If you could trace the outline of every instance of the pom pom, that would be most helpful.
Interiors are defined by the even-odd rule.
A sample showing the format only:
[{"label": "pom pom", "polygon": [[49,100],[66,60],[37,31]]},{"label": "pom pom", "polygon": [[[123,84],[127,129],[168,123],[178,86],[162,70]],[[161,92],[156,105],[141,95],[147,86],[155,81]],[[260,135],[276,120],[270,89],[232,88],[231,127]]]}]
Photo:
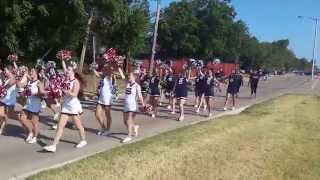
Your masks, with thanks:
[{"label": "pom pom", "polygon": [[7,90],[4,85],[0,85],[0,98],[4,98],[7,94]]},{"label": "pom pom", "polygon": [[106,61],[104,62],[113,66],[118,66],[116,67],[122,66],[123,62],[125,58],[126,57],[120,56],[117,55],[117,50],[115,48],[111,48],[109,49],[103,53],[103,56],[102,54],[104,60]]},{"label": "pom pom", "polygon": [[153,110],[153,106],[149,104],[146,104],[143,108],[143,112],[148,113],[149,113]]},{"label": "pom pom", "polygon": [[72,55],[71,51],[67,50],[62,50],[58,51],[58,53],[56,54],[56,58],[60,60],[67,61],[71,59],[72,57]]},{"label": "pom pom", "polygon": [[28,97],[32,95],[31,89],[30,88],[28,84],[27,87],[26,85],[22,93],[23,96]]},{"label": "pom pom", "polygon": [[8,56],[8,60],[11,62],[17,62],[18,60],[18,55],[16,54],[12,54]]}]

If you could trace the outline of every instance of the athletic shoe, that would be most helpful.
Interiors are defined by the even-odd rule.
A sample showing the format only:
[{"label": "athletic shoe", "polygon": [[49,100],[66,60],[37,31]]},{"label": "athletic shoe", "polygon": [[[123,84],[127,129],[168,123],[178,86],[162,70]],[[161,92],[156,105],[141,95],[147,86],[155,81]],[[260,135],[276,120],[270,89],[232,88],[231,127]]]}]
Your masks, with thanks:
[{"label": "athletic shoe", "polygon": [[211,117],[212,115],[212,113],[210,113],[209,112],[208,117]]},{"label": "athletic shoe", "polygon": [[53,117],[53,119],[57,121],[60,115],[60,113],[55,113]]},{"label": "athletic shoe", "polygon": [[122,143],[127,143],[131,141],[132,139],[132,138],[128,136],[129,137],[124,138],[121,142]]},{"label": "athletic shoe", "polygon": [[134,128],[134,136],[137,137],[138,136],[139,126],[140,125],[135,125]]},{"label": "athletic shoe", "polygon": [[159,106],[162,106],[162,103],[160,101]]},{"label": "athletic shoe", "polygon": [[171,109],[171,105],[168,105],[167,108],[169,111]]},{"label": "athletic shoe", "polygon": [[154,118],[155,118],[155,114],[152,114],[151,117]]},{"label": "athletic shoe", "polygon": [[33,133],[29,133],[26,139],[24,140],[27,142],[31,141],[33,138]]},{"label": "athletic shoe", "polygon": [[171,114],[176,114],[176,112],[174,111],[172,111]]},{"label": "athletic shoe", "polygon": [[44,109],[48,106],[47,105],[45,101],[41,101],[41,108]]},{"label": "athletic shoe", "polygon": [[226,111],[227,111],[227,107],[224,107],[223,110]]},{"label": "athletic shoe", "polygon": [[104,134],[107,130],[103,128],[101,129],[97,132],[98,137],[99,136],[105,135]]},{"label": "athletic shoe", "polygon": [[51,145],[43,147],[43,151],[44,150],[48,152],[56,152],[56,145]]},{"label": "athletic shoe", "polygon": [[235,111],[237,109],[234,107],[232,107],[232,111]]},{"label": "athletic shoe", "polygon": [[179,121],[183,121],[184,120],[184,116],[180,116],[178,120]]},{"label": "athletic shoe", "polygon": [[35,144],[37,141],[37,137],[34,137],[30,140],[26,142],[29,144]]},{"label": "athletic shoe", "polygon": [[194,104],[194,108],[197,108],[199,106],[195,105]]},{"label": "athletic shoe", "polygon": [[83,140],[81,141],[74,147],[78,148],[82,148],[87,145],[87,141]]},{"label": "athletic shoe", "polygon": [[200,111],[199,107],[198,109],[197,107],[196,113],[199,113]]},{"label": "athletic shoe", "polygon": [[55,130],[59,127],[57,126],[59,125],[55,124],[50,127],[54,130]]}]

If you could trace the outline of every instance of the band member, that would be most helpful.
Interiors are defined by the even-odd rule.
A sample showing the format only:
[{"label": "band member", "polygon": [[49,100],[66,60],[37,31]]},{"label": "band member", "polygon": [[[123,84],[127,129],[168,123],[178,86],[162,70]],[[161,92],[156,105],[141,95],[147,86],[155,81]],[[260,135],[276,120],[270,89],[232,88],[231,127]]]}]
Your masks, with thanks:
[{"label": "band member", "polygon": [[236,98],[238,98],[239,92],[242,85],[243,87],[243,76],[241,74],[239,69],[237,69],[236,72],[235,76],[236,78],[235,77],[237,84],[237,91]]},{"label": "band member", "polygon": [[139,76],[139,72],[133,72],[129,74],[129,78],[126,87],[124,106],[124,110],[123,114],[124,124],[126,125],[128,132],[128,136],[122,140],[122,143],[126,143],[131,141],[133,137],[137,137],[138,135],[139,126],[134,123],[135,116],[138,109],[138,104],[136,100],[137,96],[138,97],[143,107],[145,105],[142,94],[140,85],[136,82],[137,77]]},{"label": "band member", "polygon": [[51,152],[55,152],[58,144],[63,133],[66,124],[69,118],[73,118],[72,119],[75,125],[79,131],[81,141],[76,145],[76,148],[81,148],[87,145],[85,134],[85,130],[82,124],[81,119],[81,114],[83,113],[82,106],[78,98],[81,92],[85,85],[83,78],[77,73],[75,72],[76,66],[73,64],[66,65],[65,61],[62,61],[63,68],[67,78],[67,87],[63,90],[64,94],[63,99],[63,103],[60,118],[58,125],[57,131],[52,145],[46,146],[44,148],[45,151]]}]

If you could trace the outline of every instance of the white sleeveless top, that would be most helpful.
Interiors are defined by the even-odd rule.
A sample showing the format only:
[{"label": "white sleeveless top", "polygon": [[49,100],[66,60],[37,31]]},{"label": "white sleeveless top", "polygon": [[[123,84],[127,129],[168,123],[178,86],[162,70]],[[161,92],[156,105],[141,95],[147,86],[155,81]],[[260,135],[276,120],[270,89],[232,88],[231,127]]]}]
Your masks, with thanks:
[{"label": "white sleeveless top", "polygon": [[112,90],[113,86],[112,83],[112,79],[109,77],[105,76],[101,81],[102,84],[99,90],[99,92],[98,103],[104,105],[111,105],[112,95]]},{"label": "white sleeveless top", "polygon": [[125,98],[124,108],[124,112],[133,112],[137,111],[138,107],[136,99],[137,94],[140,88],[141,91],[141,88],[139,84],[135,82],[128,82],[127,84]]},{"label": "white sleeveless top", "polygon": [[[83,112],[82,107],[82,106],[78,97],[74,97],[69,95],[64,95],[63,100],[63,104],[61,113],[73,115],[79,115]],[[73,89],[76,79],[74,79],[69,81],[70,85],[70,89]]]},{"label": "white sleeveless top", "polygon": [[[17,94],[16,84],[15,84],[11,86],[7,89],[7,95],[0,100],[0,102],[8,106],[15,106],[16,102],[16,98]],[[8,84],[10,80],[8,80],[10,79],[6,80],[4,84],[5,86],[8,85]]]},{"label": "white sleeveless top", "polygon": [[41,98],[38,96],[39,92],[38,83],[41,81],[37,80],[35,81],[29,81],[27,85],[31,92],[31,96],[27,97],[26,104],[24,107],[24,109],[30,112],[35,113],[39,113],[41,110]]}]

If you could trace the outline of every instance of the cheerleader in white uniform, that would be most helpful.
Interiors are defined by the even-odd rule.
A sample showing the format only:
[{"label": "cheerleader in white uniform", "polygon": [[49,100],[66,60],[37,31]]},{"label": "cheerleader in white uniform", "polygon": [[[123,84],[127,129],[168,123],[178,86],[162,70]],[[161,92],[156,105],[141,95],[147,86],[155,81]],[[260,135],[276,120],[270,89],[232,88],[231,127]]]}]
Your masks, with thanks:
[{"label": "cheerleader in white uniform", "polygon": [[85,135],[85,130],[81,122],[81,114],[83,113],[82,106],[78,97],[80,90],[84,87],[81,87],[85,85],[83,80],[79,74],[75,73],[76,68],[74,64],[71,64],[67,66],[66,65],[65,61],[62,61],[63,68],[67,78],[69,84],[69,88],[64,90],[63,103],[59,123],[58,121],[58,126],[56,134],[52,145],[46,146],[45,145],[44,150],[50,152],[54,152],[56,151],[56,147],[63,133],[64,128],[67,123],[68,119],[71,118],[79,131],[81,140],[76,146],[76,148],[81,148],[87,145],[87,143]]},{"label": "cheerleader in white uniform", "polygon": [[27,96],[26,103],[23,110],[21,115],[20,120],[23,126],[27,129],[28,133],[28,135],[26,139],[26,143],[33,144],[37,142],[37,138],[39,134],[39,114],[41,110],[41,100],[42,102],[41,96],[46,94],[45,89],[44,91],[44,86],[40,80],[38,79],[39,77],[39,72],[34,68],[30,70],[29,81],[26,80],[26,76],[22,79],[21,84],[25,84],[27,89],[28,90],[30,94]]},{"label": "cheerleader in white uniform", "polygon": [[7,92],[6,96],[1,99],[0,100],[0,134],[2,134],[4,130],[7,123],[8,116],[10,117],[15,115],[14,108],[14,107],[16,103],[16,98],[17,94],[16,83],[15,75],[11,72],[13,72],[13,68],[12,67],[8,67],[4,69],[4,74],[5,78],[3,82],[6,89],[7,89]]},{"label": "cheerleader in white uniform", "polygon": [[128,136],[122,140],[122,143],[126,143],[130,141],[131,141],[133,136],[138,136],[138,132],[139,126],[134,123],[135,114],[138,109],[138,104],[136,99],[138,95],[138,97],[140,101],[144,108],[145,105],[142,94],[140,85],[136,82],[136,78],[139,76],[139,72],[133,72],[135,73],[130,73],[129,77],[129,81],[127,82],[124,106],[124,112],[123,116],[124,120],[124,124],[126,125],[128,132]]},{"label": "cheerleader in white uniform", "polygon": [[[103,68],[102,72],[97,72],[95,69],[94,72],[96,76],[101,78],[97,92],[98,96],[98,100],[95,115],[97,120],[101,127],[102,128],[98,131],[97,135],[101,136],[103,135],[107,135],[112,134],[110,130],[112,121],[111,113],[112,97],[112,93],[113,87],[115,83],[113,77],[113,67],[110,65],[105,65]],[[105,114],[105,118],[104,120],[103,113]],[[120,75],[123,73],[119,71]],[[121,76],[123,79],[124,77]],[[106,118],[106,123],[105,121]]]}]

